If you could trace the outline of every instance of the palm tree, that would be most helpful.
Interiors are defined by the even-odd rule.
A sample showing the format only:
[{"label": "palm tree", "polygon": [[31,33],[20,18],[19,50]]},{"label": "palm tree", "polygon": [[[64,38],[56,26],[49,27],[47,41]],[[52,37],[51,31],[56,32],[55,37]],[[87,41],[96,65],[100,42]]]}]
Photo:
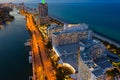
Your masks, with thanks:
[{"label": "palm tree", "polygon": [[105,72],[107,73],[105,73],[107,77],[112,77],[113,78],[118,76],[119,74],[120,76],[120,71],[116,68],[112,68],[114,69],[110,69]]}]

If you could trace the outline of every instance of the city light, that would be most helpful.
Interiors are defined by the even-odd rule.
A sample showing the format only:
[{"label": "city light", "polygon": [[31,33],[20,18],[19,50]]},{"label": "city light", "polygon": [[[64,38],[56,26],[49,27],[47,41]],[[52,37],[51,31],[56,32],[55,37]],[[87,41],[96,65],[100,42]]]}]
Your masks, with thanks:
[{"label": "city light", "polygon": [[45,0],[42,0],[42,4],[45,4]]}]

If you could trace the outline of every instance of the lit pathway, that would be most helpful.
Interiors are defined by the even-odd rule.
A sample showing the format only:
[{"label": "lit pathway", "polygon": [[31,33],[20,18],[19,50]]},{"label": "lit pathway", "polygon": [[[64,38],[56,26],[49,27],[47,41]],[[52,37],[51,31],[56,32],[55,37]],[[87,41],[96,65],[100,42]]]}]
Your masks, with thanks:
[{"label": "lit pathway", "polygon": [[56,76],[52,73],[55,73],[52,71],[55,71],[51,69],[53,69],[52,64],[50,60],[47,56],[46,51],[46,47],[45,49],[44,43],[42,37],[40,33],[36,27],[34,23],[33,18],[31,14],[26,14],[26,17],[27,21],[26,19],[27,23],[26,21],[27,27],[31,32],[32,36],[32,40],[31,41],[32,45],[30,46],[32,46],[33,56],[32,54],[33,58],[33,63],[32,61],[33,67],[33,80],[56,80]]}]

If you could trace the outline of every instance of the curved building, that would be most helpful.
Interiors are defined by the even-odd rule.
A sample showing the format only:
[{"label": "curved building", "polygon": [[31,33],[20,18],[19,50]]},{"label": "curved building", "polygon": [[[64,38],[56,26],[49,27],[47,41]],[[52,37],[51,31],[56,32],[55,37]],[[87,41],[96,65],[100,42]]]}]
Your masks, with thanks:
[{"label": "curved building", "polygon": [[[93,45],[88,47],[83,47],[86,49],[82,51],[80,50],[81,51],[79,55],[78,62],[78,77],[82,78],[80,79],[83,80],[103,80],[105,79],[105,75],[104,74],[107,69],[112,67],[112,65],[109,61],[108,63],[108,58],[107,60],[105,51],[106,50],[104,45],[100,44],[101,43],[97,43]],[[80,48],[81,49],[83,46]]]}]

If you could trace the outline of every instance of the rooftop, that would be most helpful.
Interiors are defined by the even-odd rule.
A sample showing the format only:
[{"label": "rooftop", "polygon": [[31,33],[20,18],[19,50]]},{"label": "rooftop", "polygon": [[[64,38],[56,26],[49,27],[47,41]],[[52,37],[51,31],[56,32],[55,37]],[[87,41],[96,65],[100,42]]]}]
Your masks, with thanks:
[{"label": "rooftop", "polygon": [[63,27],[55,24],[51,24],[49,28],[47,29],[50,30],[57,28],[63,28]]},{"label": "rooftop", "polygon": [[104,71],[101,69],[97,69],[99,70],[92,71],[93,74],[98,77],[103,74]]},{"label": "rooftop", "polygon": [[82,24],[64,24],[64,28],[65,30],[74,29],[78,29],[79,31],[79,29],[83,30],[88,29],[88,25],[84,23],[80,23]]},{"label": "rooftop", "polygon": [[98,65],[104,70],[108,68],[112,67],[112,64],[108,61],[109,60],[105,57],[101,58],[97,58],[96,60],[94,60],[97,65]]},{"label": "rooftop", "polygon": [[70,33],[79,32],[84,31],[88,31],[90,29],[81,30],[80,28],[79,30],[74,28],[69,30],[65,30],[58,32],[52,33],[55,35],[65,34]]},{"label": "rooftop", "polygon": [[79,42],[80,46],[89,47],[95,44],[101,43],[100,42],[100,41],[93,39],[91,39],[87,40],[89,39],[85,39],[83,40],[82,40]]},{"label": "rooftop", "polygon": [[84,61],[84,65],[85,63],[90,70],[91,70],[94,75],[98,77],[102,75],[103,73],[104,75],[104,71],[108,68],[111,68],[112,66],[112,65],[108,60],[106,57],[103,57],[97,58],[94,60],[93,61],[89,54],[89,49],[87,52],[87,50],[83,52],[82,51],[80,55],[83,61]]},{"label": "rooftop", "polygon": [[59,52],[59,55],[63,62],[68,63],[74,67],[76,71],[77,69],[78,71],[77,66],[77,53],[79,45],[77,43],[75,44],[68,44],[56,47],[56,48]]},{"label": "rooftop", "polygon": [[74,25],[76,24],[72,25],[71,24],[66,26],[64,24],[64,30],[63,31],[52,33],[55,35],[63,34],[67,33],[71,33],[84,31],[88,31],[89,29],[88,30],[88,25],[84,24],[78,24]]}]

